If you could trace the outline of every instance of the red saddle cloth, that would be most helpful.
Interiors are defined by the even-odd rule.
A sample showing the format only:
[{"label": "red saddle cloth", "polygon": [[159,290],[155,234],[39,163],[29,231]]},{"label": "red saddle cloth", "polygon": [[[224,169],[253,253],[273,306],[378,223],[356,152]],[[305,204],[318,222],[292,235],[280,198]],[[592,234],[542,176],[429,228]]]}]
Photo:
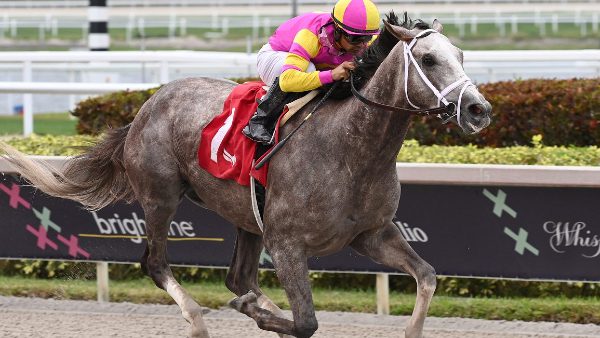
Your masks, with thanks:
[{"label": "red saddle cloth", "polygon": [[[263,97],[266,92],[263,88],[264,82],[249,82],[236,86],[225,101],[222,113],[214,118],[201,132],[201,140],[198,151],[199,165],[214,176],[223,179],[234,180],[242,185],[249,186],[251,175],[264,186],[266,186],[267,178],[268,163],[258,171],[253,169],[252,164],[257,144],[243,135],[242,131],[256,110],[258,105],[257,100]],[[278,133],[276,129],[276,139]]]}]

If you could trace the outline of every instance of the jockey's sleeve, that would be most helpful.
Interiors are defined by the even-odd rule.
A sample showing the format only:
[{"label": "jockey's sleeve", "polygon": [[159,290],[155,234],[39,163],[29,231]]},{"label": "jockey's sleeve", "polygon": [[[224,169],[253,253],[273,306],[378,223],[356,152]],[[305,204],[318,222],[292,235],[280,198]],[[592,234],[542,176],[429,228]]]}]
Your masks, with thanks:
[{"label": "jockey's sleeve", "polygon": [[323,71],[315,71],[308,73],[306,72],[311,59],[318,54],[320,46],[319,39],[314,33],[307,29],[303,29],[298,32],[294,39],[288,55],[285,60],[279,80],[281,90],[285,92],[299,92],[308,91],[320,87],[325,84],[333,82],[331,70]]}]

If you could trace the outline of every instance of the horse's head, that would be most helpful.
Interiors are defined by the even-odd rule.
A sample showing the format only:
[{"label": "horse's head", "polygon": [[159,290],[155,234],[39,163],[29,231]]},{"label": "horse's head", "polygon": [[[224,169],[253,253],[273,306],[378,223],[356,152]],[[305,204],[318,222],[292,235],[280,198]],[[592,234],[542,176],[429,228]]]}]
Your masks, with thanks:
[{"label": "horse's head", "polygon": [[490,104],[471,82],[463,70],[463,52],[451,43],[447,37],[442,34],[442,24],[435,19],[431,28],[420,22],[411,29],[389,23],[385,20],[386,29],[402,42],[397,44],[392,52],[403,55],[404,61],[404,69],[403,74],[406,99],[413,108],[430,108],[442,105],[455,105],[455,111],[447,117],[452,116],[451,120],[458,124],[464,132],[470,134],[479,132],[490,124],[490,117],[492,108]]}]

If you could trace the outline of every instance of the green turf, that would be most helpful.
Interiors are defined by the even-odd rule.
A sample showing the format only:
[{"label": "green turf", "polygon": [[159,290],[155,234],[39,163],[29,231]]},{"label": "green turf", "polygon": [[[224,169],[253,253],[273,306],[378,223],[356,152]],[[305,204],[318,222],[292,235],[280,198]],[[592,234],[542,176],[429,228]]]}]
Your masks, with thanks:
[{"label": "green turf", "polygon": [[[581,38],[581,27],[573,23],[559,23],[557,32],[554,32],[550,23],[545,24],[545,34],[538,25],[529,23],[517,24],[517,32],[512,33],[512,26],[510,22],[504,24],[504,35],[502,35],[500,26],[493,24],[478,24],[476,31],[472,31],[472,26],[467,22],[464,26],[464,38],[486,39],[505,36],[523,39],[527,38],[532,39],[543,37],[566,38],[577,39]],[[56,38],[49,32],[43,33],[46,39],[55,38],[74,41],[85,40],[82,29],[72,28],[63,28],[58,30],[58,34]],[[40,40],[39,28],[19,28],[15,39],[24,40]],[[229,28],[227,34],[223,35],[225,39],[242,39],[253,34],[252,28]],[[168,27],[149,27],[144,29],[143,33],[147,38],[154,37],[169,37],[169,31]],[[187,28],[185,34],[202,38],[208,33],[219,33],[223,30],[220,27],[216,29],[204,28]],[[112,39],[125,40],[126,36],[126,28],[109,28],[109,33]],[[444,27],[444,33],[450,37],[459,37],[459,25],[447,24]],[[272,34],[276,27],[272,26],[266,30],[261,26],[257,33],[261,37]],[[586,37],[592,38],[600,37],[600,33],[594,31],[588,23]],[[142,35],[138,29],[132,29],[132,37],[136,38]],[[181,36],[181,32],[178,28],[175,32],[175,36]],[[231,22],[236,18],[230,18]],[[246,20],[249,18],[238,18]]]},{"label": "green turf", "polygon": [[[69,113],[54,113],[50,114],[34,114],[34,133],[42,135],[46,134],[53,135],[76,135],[75,125],[77,124],[77,119],[71,119]],[[0,116],[0,135],[21,135],[23,132],[23,118],[20,116]]]},{"label": "green turf", "polygon": [[[440,296],[435,295],[429,312],[429,316],[534,321],[550,321],[600,324],[600,303],[598,298],[475,298]],[[93,276],[75,276],[71,279],[36,279],[0,276],[0,295],[27,296],[62,299],[78,299],[91,300],[96,299],[96,282]],[[316,310],[361,312],[372,313],[376,311],[375,290],[343,290],[315,288],[313,292]],[[163,291],[154,286],[149,277],[138,280],[110,282],[110,300],[116,302],[152,303],[173,304],[171,298]],[[206,282],[191,284],[183,283],[184,287],[190,292],[194,299],[204,306],[215,308],[223,307],[234,295],[221,283]],[[391,313],[395,315],[409,315],[414,305],[415,295],[391,292],[390,297]],[[282,288],[264,288],[265,293],[279,306],[285,309],[289,307]]]},{"label": "green turf", "polygon": [[[444,33],[464,49],[475,50],[490,49],[494,50],[509,49],[567,49],[600,48],[600,32],[594,32],[591,25],[587,26],[586,36],[581,36],[581,27],[573,23],[562,23],[558,25],[558,29],[555,33],[550,23],[545,24],[545,33],[536,24],[517,24],[517,31],[513,33],[511,23],[507,21],[504,25],[504,34],[500,27],[495,24],[477,24],[477,30],[473,31],[470,22],[463,25],[463,34],[461,35],[459,26],[452,24],[444,24]],[[50,39],[56,39],[71,42],[82,48],[86,48],[86,38],[82,29],[59,29],[57,37],[52,36],[50,32],[45,33],[44,41],[40,41],[39,29],[35,28],[18,29],[16,39],[21,42],[31,41],[21,45],[7,47],[7,50],[68,50],[68,46],[45,44]],[[244,42],[246,38],[255,34],[260,42],[254,47],[259,47],[272,33],[276,27],[272,26],[266,29],[262,27],[254,33],[252,28],[231,28],[222,36],[218,35],[223,33],[220,27],[215,29],[201,28],[188,28],[183,35],[191,36],[208,41],[215,39],[220,40],[236,40],[240,46],[220,48],[225,51],[245,51],[246,47]],[[126,28],[109,28],[113,50],[139,50],[138,44],[142,35],[147,39],[158,38],[169,38],[169,28],[146,28],[143,33],[136,29],[132,30],[131,37],[136,43],[132,45],[126,44]],[[165,43],[165,47],[153,47],[153,49],[178,49],[169,47],[169,43]],[[182,36],[182,31],[178,29],[174,32],[176,38]],[[234,20],[248,19],[250,18],[230,18],[230,23]],[[213,50],[215,46],[205,48]],[[204,48],[196,47],[199,51]]]}]

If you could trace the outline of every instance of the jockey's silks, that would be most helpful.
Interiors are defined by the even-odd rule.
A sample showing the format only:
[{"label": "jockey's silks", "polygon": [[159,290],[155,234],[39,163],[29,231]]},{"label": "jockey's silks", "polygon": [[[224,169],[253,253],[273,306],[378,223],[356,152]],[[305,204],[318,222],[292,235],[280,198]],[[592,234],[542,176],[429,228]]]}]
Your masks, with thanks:
[{"label": "jockey's silks", "polygon": [[[273,50],[289,52],[284,64],[280,78],[280,86],[283,91],[290,92],[300,92],[313,90],[333,81],[331,70],[343,62],[353,60],[353,55],[349,53],[340,53],[334,46],[333,34],[334,28],[333,21],[329,13],[307,13],[289,20],[282,24],[268,40]],[[310,61],[315,64],[317,71],[306,73]]]}]

